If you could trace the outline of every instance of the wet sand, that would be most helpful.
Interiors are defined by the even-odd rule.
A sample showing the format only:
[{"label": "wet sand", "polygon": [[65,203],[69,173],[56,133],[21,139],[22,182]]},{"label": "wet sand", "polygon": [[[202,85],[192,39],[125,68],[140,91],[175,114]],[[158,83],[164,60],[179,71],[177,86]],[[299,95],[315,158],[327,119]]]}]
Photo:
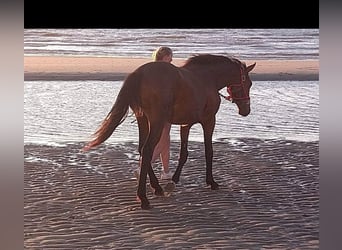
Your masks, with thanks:
[{"label": "wet sand", "polygon": [[[66,81],[75,80],[122,80],[126,77],[128,73],[132,72],[138,67],[143,64],[151,61],[151,58],[134,58],[102,57],[52,56],[24,56],[24,81],[62,80]],[[270,81],[275,81],[279,80],[294,81],[317,81],[319,78],[319,60],[260,60],[254,61],[246,59],[245,63],[249,65],[255,62],[257,63],[255,68],[250,74],[251,80]],[[185,59],[174,58],[172,63],[178,66],[184,65]]]},{"label": "wet sand", "polygon": [[[214,150],[213,172],[215,180],[220,184],[220,190],[212,191],[205,183],[205,163],[203,142],[189,142],[189,157],[175,190],[169,197],[154,197],[148,186],[147,195],[153,207],[151,210],[141,210],[136,198],[136,182],[133,173],[138,164],[137,145],[132,143],[116,144],[105,144],[87,153],[79,152],[83,144],[79,143],[68,144],[64,147],[34,145],[24,145],[24,249],[196,249],[319,249],[319,151],[318,142],[283,141],[250,139],[222,140],[213,144]],[[171,143],[171,169],[174,170],[178,156],[179,142]],[[154,167],[158,178],[160,170],[160,163],[156,163]]]}]

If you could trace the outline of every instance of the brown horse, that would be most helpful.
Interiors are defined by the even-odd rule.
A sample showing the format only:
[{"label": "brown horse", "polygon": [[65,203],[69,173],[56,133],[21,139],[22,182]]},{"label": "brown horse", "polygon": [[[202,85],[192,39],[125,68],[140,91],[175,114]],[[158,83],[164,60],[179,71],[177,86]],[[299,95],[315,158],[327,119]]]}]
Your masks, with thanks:
[{"label": "brown horse", "polygon": [[212,173],[212,161],[213,157],[212,138],[215,122],[215,117],[220,105],[220,90],[226,86],[229,94],[227,98],[237,105],[240,115],[247,116],[250,112],[250,99],[249,94],[252,83],[248,74],[255,66],[255,63],[248,66],[236,59],[224,56],[207,54],[192,57],[187,60],[184,65],[180,67],[164,62],[150,62],[139,67],[127,77],[122,86],[111,110],[95,133],[95,138],[83,148],[87,150],[102,143],[110,137],[114,131],[125,119],[130,108],[132,109],[137,119],[139,131],[139,152],[141,156],[141,170],[137,192],[137,197],[141,204],[141,209],[147,209],[151,207],[146,195],[146,182],[148,173],[151,186],[154,190],[155,195],[163,196],[164,192],[153,171],[151,164],[151,160],[154,149],[160,138],[165,122],[181,125],[181,148],[178,167],[172,178],[176,184],[179,180],[181,170],[187,159],[188,153],[187,149],[189,130],[193,124],[200,123],[204,132],[205,155],[206,161],[206,182],[213,190],[218,189],[218,185],[214,180]]}]

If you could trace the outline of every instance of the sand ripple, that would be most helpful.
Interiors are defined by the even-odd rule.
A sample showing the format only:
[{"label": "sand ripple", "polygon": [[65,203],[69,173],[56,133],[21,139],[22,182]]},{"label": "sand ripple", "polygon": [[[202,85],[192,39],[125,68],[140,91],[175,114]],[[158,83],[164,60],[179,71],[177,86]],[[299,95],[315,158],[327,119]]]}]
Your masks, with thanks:
[{"label": "sand ripple", "polygon": [[[219,190],[213,191],[205,185],[204,149],[202,143],[190,142],[190,152],[188,161],[184,167],[180,182],[170,197],[154,197],[149,187],[147,195],[153,207],[151,210],[141,210],[136,200],[136,181],[133,177],[133,170],[137,167],[138,161],[135,144],[104,145],[88,153],[80,153],[81,144],[68,144],[64,147],[25,145],[24,198],[24,249],[267,249],[319,249],[319,180],[318,142],[303,142],[248,139],[224,139],[214,144],[214,161],[213,174],[220,186]],[[178,143],[173,141],[171,158],[174,166],[178,155]],[[159,177],[160,162],[154,166]]]}]

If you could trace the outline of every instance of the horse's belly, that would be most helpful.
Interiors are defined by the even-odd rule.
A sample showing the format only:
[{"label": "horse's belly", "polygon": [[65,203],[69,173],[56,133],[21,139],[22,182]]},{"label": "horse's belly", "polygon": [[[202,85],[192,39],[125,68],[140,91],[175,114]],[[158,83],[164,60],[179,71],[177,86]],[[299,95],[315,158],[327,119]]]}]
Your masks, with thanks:
[{"label": "horse's belly", "polygon": [[199,121],[199,116],[197,110],[192,107],[193,108],[183,107],[177,107],[173,110],[172,114],[171,123],[174,124],[182,125],[191,124],[195,123]]}]

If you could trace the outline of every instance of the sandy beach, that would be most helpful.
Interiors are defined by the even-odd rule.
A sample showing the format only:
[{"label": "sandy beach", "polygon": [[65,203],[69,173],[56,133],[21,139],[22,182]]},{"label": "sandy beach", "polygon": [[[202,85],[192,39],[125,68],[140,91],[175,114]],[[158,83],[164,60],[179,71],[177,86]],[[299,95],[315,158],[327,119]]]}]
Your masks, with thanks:
[{"label": "sandy beach", "polygon": [[[239,145],[223,140],[213,144],[214,152],[213,175],[220,186],[220,190],[212,191],[205,183],[205,163],[203,142],[189,142],[190,154],[182,173],[180,182],[170,197],[154,197],[148,186],[147,195],[153,207],[151,210],[141,210],[136,198],[136,181],[132,172],[138,165],[136,144],[128,143],[117,145],[105,144],[87,153],[80,152],[81,144],[69,144],[64,147],[33,145],[24,145],[24,249],[268,249],[319,249],[319,153],[318,142],[277,141],[273,140],[241,139]],[[178,156],[179,142],[171,142],[171,158],[176,160]],[[161,167],[158,162],[154,166],[158,178]]]},{"label": "sandy beach", "polygon": [[[189,142],[189,157],[184,167],[180,182],[168,197],[154,197],[148,186],[147,195],[153,207],[151,210],[141,210],[136,198],[137,183],[133,173],[138,164],[137,142],[117,144],[105,143],[97,148],[86,153],[80,151],[84,144],[80,142],[69,143],[64,146],[53,146],[34,144],[24,144],[24,249],[93,249],[233,249],[319,249],[319,141],[307,142],[283,140],[265,140],[240,138],[236,141],[227,138],[214,143],[213,176],[220,186],[220,190],[212,191],[205,183],[205,163],[203,142]],[[24,56],[24,75],[26,81],[55,80],[122,80],[138,66],[151,60],[146,58]],[[318,80],[319,68],[318,60],[257,61],[257,65],[251,76],[252,80],[272,81],[277,80]],[[175,163],[178,158],[179,142],[171,141],[171,170],[175,169]],[[159,161],[153,165],[158,178],[161,166]],[[174,59],[173,63],[179,67],[184,63],[184,59]],[[161,181],[163,187],[167,182]],[[246,60],[247,64],[254,63]]]},{"label": "sandy beach", "polygon": [[[152,58],[129,58],[107,57],[101,57],[49,56],[24,56],[24,78],[26,81],[41,80],[123,80],[127,75],[141,65],[150,61]],[[252,80],[270,81],[283,80],[319,80],[319,60],[259,60],[257,61],[244,61],[248,65],[256,62],[257,64],[255,68],[250,74]],[[173,58],[173,63],[177,66],[182,66],[186,59]]]}]

